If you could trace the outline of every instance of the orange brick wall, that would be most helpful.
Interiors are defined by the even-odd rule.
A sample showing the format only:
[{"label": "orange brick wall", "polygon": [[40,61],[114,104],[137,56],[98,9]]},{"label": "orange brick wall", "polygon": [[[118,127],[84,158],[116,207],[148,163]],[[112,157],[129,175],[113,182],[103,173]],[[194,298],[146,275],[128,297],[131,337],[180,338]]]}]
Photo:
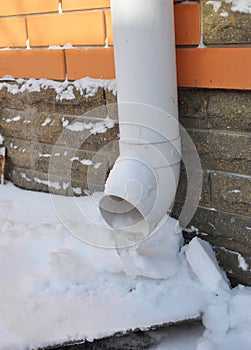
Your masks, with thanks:
[{"label": "orange brick wall", "polygon": [[[15,77],[30,78],[47,78],[59,80],[64,80],[67,74],[69,80],[74,80],[87,76],[95,78],[101,78],[110,79],[115,77],[113,51],[113,42],[111,21],[110,0],[9,0],[0,2],[0,76],[11,75]],[[175,24],[177,51],[177,63],[178,85],[182,87],[201,87],[251,89],[251,65],[247,64],[244,71],[241,61],[251,62],[251,50],[244,48],[203,48],[199,47],[201,39],[200,1],[184,2],[175,1]],[[73,44],[74,48],[64,47],[67,43]],[[62,46],[50,51],[49,46]]]}]

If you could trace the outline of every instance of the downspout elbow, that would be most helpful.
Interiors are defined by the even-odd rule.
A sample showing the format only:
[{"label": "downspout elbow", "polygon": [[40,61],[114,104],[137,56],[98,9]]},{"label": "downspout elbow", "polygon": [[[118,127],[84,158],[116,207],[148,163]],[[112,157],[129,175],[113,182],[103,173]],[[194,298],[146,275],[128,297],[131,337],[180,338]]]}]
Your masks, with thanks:
[{"label": "downspout elbow", "polygon": [[110,173],[105,186],[104,194],[99,203],[100,210],[103,217],[109,226],[113,229],[122,231],[126,234],[133,233],[138,240],[144,240],[152,233],[165,214],[169,212],[172,208],[176,192],[179,177],[180,151],[180,141],[179,137],[176,141],[158,145],[146,144],[137,145],[133,144],[128,144],[120,147],[126,149],[116,161],[113,168]]}]

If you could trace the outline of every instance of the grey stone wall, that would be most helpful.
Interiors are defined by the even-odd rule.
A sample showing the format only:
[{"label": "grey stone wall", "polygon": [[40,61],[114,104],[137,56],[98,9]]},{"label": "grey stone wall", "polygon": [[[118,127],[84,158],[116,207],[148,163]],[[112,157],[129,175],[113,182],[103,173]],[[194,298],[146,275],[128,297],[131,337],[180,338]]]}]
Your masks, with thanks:
[{"label": "grey stone wall", "polygon": [[226,2],[223,0],[218,5],[216,1],[210,2],[207,0],[201,0],[202,9],[203,25],[203,40],[204,44],[209,45],[239,44],[251,44],[251,22],[249,13],[240,12],[235,9],[232,2]]},{"label": "grey stone wall", "polygon": [[58,100],[54,89],[43,89],[39,92],[21,92],[14,95],[5,88],[0,91],[0,132],[5,138],[5,145],[7,149],[7,162],[6,177],[19,187],[26,189],[66,195],[83,195],[89,191],[102,190],[107,173],[118,153],[117,143],[119,131],[116,118],[117,114],[115,108],[108,108],[108,103],[114,99],[113,93],[100,87],[94,96],[86,98],[85,93],[81,95],[78,91],[74,91],[75,98],[70,100]]},{"label": "grey stone wall", "polygon": [[[203,190],[199,206],[191,222],[192,229],[185,233],[186,238],[191,239],[195,234],[207,240],[215,247],[219,261],[226,270],[233,282],[251,284],[251,176],[251,92],[244,91],[195,89],[181,89],[179,93],[180,122],[187,129],[197,148],[201,161],[203,172]],[[174,212],[177,217],[184,202],[186,190],[186,174],[184,169],[181,173],[180,185],[178,190]],[[241,267],[244,258],[247,265],[246,270]]]},{"label": "grey stone wall", "polygon": [[[81,96],[75,91],[76,99],[57,101],[55,92],[50,89],[45,89],[40,92],[23,92],[13,95],[4,88],[0,92],[1,109],[0,114],[0,133],[4,136],[7,149],[7,168],[6,175],[13,183],[22,188],[66,195],[83,195],[89,191],[102,190],[109,170],[118,154],[118,130],[116,106],[109,104],[116,102],[116,97],[109,91],[100,88],[94,97]],[[251,132],[251,93],[246,91],[233,91],[198,89],[179,89],[180,122],[189,133],[198,149],[203,169],[203,189],[199,206],[185,235],[188,240],[197,235],[213,244],[220,262],[234,282],[239,282],[251,285]],[[177,194],[173,215],[178,217],[186,196],[186,172],[182,167],[180,183]],[[240,267],[244,258],[247,265],[246,270]],[[115,120],[107,119],[108,115]]]},{"label": "grey stone wall", "polygon": [[[219,260],[231,277],[233,281],[245,283],[251,285],[251,179],[251,91],[197,90],[183,90],[180,96],[181,121],[189,131],[196,144],[200,155],[205,177],[203,195],[198,209],[191,224],[198,228],[197,232],[187,234],[188,240],[196,233],[205,239],[209,240],[215,247]],[[233,2],[201,0],[202,28],[202,42],[209,47],[249,47],[251,40],[251,18],[250,13],[238,12]],[[179,196],[176,208],[177,213],[182,201]]]}]

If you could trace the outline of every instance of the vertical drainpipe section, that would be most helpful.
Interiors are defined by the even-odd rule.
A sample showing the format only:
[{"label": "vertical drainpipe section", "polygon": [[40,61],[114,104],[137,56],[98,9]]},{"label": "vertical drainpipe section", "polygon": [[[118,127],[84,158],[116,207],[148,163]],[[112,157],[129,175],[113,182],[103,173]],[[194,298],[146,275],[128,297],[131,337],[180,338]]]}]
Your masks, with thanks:
[{"label": "vertical drainpipe section", "polygon": [[165,215],[171,210],[175,196],[179,177],[180,165],[180,138],[178,120],[176,66],[174,24],[173,1],[169,0],[111,0],[112,17],[117,88],[118,94],[118,108],[120,132],[120,154],[106,182],[104,194],[99,203],[100,211],[107,224],[112,228],[132,237],[132,244],[137,243],[150,235]]}]

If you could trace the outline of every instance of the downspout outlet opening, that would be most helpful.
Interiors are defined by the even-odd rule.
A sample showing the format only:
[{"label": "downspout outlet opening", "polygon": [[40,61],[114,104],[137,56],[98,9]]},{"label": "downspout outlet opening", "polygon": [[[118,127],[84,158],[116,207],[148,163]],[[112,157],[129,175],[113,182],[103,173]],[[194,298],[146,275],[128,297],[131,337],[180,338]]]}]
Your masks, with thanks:
[{"label": "downspout outlet opening", "polygon": [[145,226],[147,225],[144,217],[142,213],[132,204],[125,199],[119,196],[111,195],[105,195],[101,200],[99,204],[100,210],[103,217],[107,224],[113,229],[118,230],[122,230],[125,232],[131,232],[135,230],[141,225],[141,229],[143,229],[142,225]]}]

